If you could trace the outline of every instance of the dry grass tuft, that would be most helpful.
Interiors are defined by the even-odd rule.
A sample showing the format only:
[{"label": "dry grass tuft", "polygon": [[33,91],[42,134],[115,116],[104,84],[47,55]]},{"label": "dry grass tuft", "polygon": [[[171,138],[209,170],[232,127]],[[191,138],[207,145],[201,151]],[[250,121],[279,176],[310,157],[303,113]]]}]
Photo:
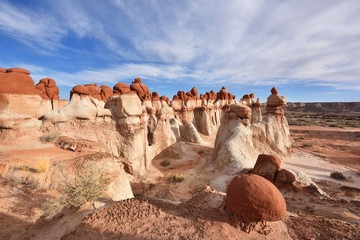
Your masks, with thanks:
[{"label": "dry grass tuft", "polygon": [[50,160],[48,159],[38,159],[35,163],[33,169],[34,167],[34,171],[39,173],[44,172],[48,172],[48,171],[50,167]]},{"label": "dry grass tuft", "polygon": [[170,165],[170,161],[168,160],[163,160],[160,164],[162,167],[166,167]]},{"label": "dry grass tuft", "polygon": [[70,178],[61,170],[64,178],[62,183],[58,190],[59,190],[60,196],[59,198],[45,202],[43,205],[42,209],[44,213],[44,216],[47,220],[52,218],[62,211],[63,208],[68,207],[74,207],[76,208],[88,202],[92,202],[101,196],[106,190],[110,180],[106,177],[101,169],[96,169],[93,164],[87,163],[78,173],[73,179]]},{"label": "dry grass tuft", "polygon": [[171,174],[173,175],[168,175],[167,177],[167,181],[170,183],[176,183],[184,181],[185,177],[181,174]]}]

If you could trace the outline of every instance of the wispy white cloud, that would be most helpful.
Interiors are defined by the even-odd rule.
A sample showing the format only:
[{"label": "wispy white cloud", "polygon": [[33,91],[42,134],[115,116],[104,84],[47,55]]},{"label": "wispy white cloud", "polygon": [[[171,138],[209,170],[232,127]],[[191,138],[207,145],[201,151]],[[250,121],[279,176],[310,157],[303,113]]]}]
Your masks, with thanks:
[{"label": "wispy white cloud", "polygon": [[61,40],[62,36],[67,33],[66,29],[61,28],[55,19],[50,15],[42,11],[36,11],[23,8],[11,4],[1,0],[0,5],[0,30],[8,34],[17,40],[34,47],[41,48],[53,49],[58,47],[62,45]]},{"label": "wispy white cloud", "polygon": [[204,84],[232,83],[262,85],[274,85],[274,78],[278,84],[314,84],[330,86],[339,89],[353,89],[360,90],[360,2],[356,0],[342,1],[333,0],[305,1],[272,1],[256,0],[242,1],[234,0],[224,1],[216,0],[182,1],[140,0],[126,1],[118,0],[93,2],[65,0],[52,2],[40,7],[38,12],[4,2],[0,4],[0,29],[24,42],[40,42],[47,48],[61,47],[66,44],[64,40],[73,35],[81,40],[93,39],[108,49],[102,54],[115,54],[121,57],[121,62],[110,62],[106,65],[89,70],[83,69],[70,73],[51,71],[65,85],[101,80],[112,83],[124,78],[130,78],[138,76],[170,83],[176,81],[200,81]]}]

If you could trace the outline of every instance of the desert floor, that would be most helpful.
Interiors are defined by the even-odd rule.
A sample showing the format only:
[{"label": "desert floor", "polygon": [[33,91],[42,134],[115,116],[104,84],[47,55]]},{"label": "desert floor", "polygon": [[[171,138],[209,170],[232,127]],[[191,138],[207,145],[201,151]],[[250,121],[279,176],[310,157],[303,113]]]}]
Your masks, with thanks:
[{"label": "desert floor", "polygon": [[[293,152],[290,158],[283,159],[282,168],[288,168],[302,171],[309,175],[331,198],[326,198],[308,193],[284,193],[287,204],[287,216],[283,221],[273,222],[263,222],[244,225],[228,214],[224,208],[225,193],[212,187],[216,172],[212,159],[212,155],[215,136],[204,137],[205,143],[201,145],[182,143],[184,153],[181,159],[163,158],[159,157],[153,160],[149,175],[145,180],[131,182],[135,199],[118,202],[100,201],[97,206],[107,205],[98,208],[94,205],[83,206],[79,209],[65,209],[61,215],[51,220],[42,219],[41,205],[57,193],[39,188],[35,180],[38,173],[28,171],[38,158],[47,158],[52,163],[76,157],[87,152],[76,153],[58,148],[50,143],[44,144],[36,141],[8,146],[0,146],[0,173],[9,166],[23,174],[23,178],[13,179],[8,175],[1,178],[0,191],[0,239],[180,239],[360,239],[360,129],[313,126],[290,126],[293,142]],[[347,180],[330,179],[330,173],[336,171],[343,173]],[[182,182],[170,182],[166,179],[170,174],[184,177]],[[169,166],[162,166],[165,160],[169,162]]]}]

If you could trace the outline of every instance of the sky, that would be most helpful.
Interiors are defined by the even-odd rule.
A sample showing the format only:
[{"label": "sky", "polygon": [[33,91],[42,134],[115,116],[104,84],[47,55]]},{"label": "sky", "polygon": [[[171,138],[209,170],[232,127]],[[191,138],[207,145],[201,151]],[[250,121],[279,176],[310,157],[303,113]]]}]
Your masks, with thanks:
[{"label": "sky", "polygon": [[150,90],[171,98],[179,90],[189,91],[195,85],[201,94],[212,89],[218,91],[223,85],[239,99],[242,95],[253,92],[264,102],[269,95],[272,86],[277,86],[281,95],[286,95],[288,102],[360,101],[360,0],[301,0],[159,0],[0,0],[0,68],[20,67],[30,70],[31,76],[36,83],[44,77],[50,77],[56,80],[62,98],[68,98],[72,87],[79,84],[95,83],[113,86],[119,82],[131,83],[134,78],[141,77]]}]

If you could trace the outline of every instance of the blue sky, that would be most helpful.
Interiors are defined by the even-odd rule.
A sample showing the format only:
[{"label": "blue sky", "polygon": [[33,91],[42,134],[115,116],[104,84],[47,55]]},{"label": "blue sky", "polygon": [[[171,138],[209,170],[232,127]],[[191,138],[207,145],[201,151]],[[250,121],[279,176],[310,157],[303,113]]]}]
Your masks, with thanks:
[{"label": "blue sky", "polygon": [[265,102],[272,86],[276,86],[289,101],[360,101],[360,1],[316,0],[291,1],[239,0],[59,0],[0,0],[0,67],[22,67],[31,71],[31,75],[36,83],[43,77],[53,77],[60,88],[62,98],[68,98],[70,89],[76,84],[97,83],[112,86],[121,81],[129,83],[136,77],[141,77],[151,90],[171,97],[179,90],[189,91],[193,85],[201,92],[220,89],[224,85],[239,98],[243,94],[253,92]]}]

